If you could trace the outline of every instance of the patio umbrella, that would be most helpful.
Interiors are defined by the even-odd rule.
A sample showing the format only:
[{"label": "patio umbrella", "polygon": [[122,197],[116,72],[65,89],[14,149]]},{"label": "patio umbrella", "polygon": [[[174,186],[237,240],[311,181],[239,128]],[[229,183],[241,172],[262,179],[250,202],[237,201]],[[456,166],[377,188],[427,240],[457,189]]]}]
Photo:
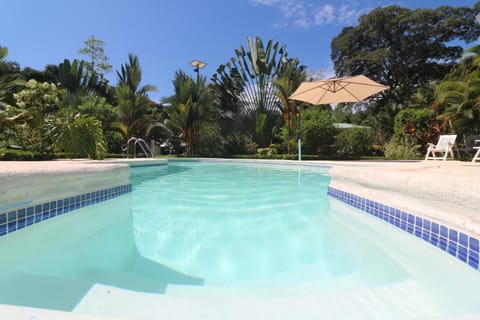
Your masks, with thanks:
[{"label": "patio umbrella", "polygon": [[310,82],[303,82],[293,94],[289,98],[293,100],[301,101],[315,105],[348,102],[359,102],[372,95],[387,89],[388,87],[378,83],[362,75],[339,78],[334,78],[325,80]]},{"label": "patio umbrella", "polygon": [[[290,99],[304,102],[316,105],[335,103],[355,102],[359,102],[372,95],[387,89],[388,87],[378,83],[361,74],[357,76],[338,78],[333,78],[325,80],[310,82],[303,82],[293,94],[288,98]],[[298,160],[301,160],[301,141],[299,138],[298,143]]]}]

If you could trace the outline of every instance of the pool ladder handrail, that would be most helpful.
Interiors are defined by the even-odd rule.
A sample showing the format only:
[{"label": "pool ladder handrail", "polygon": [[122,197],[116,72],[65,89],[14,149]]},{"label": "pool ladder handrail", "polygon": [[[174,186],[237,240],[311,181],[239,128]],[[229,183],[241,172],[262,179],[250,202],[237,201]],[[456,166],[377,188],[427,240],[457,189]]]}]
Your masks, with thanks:
[{"label": "pool ladder handrail", "polygon": [[142,138],[131,137],[127,142],[127,146],[125,150],[128,158],[130,154],[130,146],[132,141],[134,142],[133,147],[133,157],[136,158],[136,149],[137,143],[147,158],[153,158],[153,153],[149,146],[148,145],[145,140],[141,139]]}]

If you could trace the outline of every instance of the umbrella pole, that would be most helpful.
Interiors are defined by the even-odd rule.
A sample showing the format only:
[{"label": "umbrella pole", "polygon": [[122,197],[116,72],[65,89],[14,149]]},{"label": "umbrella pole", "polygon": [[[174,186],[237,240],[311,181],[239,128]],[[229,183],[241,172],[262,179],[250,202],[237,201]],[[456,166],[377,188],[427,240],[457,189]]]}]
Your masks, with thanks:
[{"label": "umbrella pole", "polygon": [[298,138],[298,160],[301,161],[301,140],[302,139]]}]

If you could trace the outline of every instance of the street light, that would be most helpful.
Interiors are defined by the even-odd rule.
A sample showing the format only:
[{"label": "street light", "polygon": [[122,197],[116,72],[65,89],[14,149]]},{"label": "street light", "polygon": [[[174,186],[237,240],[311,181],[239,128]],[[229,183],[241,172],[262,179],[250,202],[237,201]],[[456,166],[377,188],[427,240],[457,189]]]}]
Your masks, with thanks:
[{"label": "street light", "polygon": [[199,73],[200,69],[204,68],[207,64],[207,63],[198,60],[194,60],[190,63],[194,68],[194,72],[198,73],[197,74],[197,82],[198,84],[199,77]]}]

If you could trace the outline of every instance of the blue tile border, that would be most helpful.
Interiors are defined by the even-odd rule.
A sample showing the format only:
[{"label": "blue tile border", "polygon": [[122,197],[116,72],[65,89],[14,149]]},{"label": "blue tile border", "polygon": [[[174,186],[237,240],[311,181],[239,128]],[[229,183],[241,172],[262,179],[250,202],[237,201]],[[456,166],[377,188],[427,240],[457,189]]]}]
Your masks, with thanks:
[{"label": "blue tile border", "polygon": [[327,194],[331,197],[370,214],[425,241],[455,257],[476,270],[480,271],[479,258],[480,254],[479,239],[462,232],[435,222],[423,217],[414,215],[375,201],[328,186]]},{"label": "blue tile border", "polygon": [[108,188],[70,197],[50,201],[43,203],[20,208],[8,209],[0,212],[0,236],[22,229],[29,226],[81,208],[112,199],[131,192],[132,188],[131,184],[124,185]]}]

